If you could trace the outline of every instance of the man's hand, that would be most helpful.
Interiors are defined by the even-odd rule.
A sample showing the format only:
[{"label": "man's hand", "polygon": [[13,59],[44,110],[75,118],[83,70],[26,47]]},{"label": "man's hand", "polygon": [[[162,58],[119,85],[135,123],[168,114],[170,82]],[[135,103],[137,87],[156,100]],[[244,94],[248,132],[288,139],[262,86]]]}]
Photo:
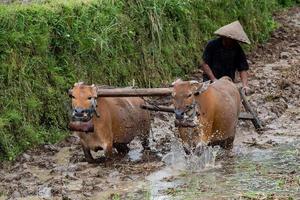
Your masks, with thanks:
[{"label": "man's hand", "polygon": [[252,94],[253,94],[253,92],[250,87],[246,86],[243,86],[242,89],[242,93],[243,91],[245,95],[248,96]]},{"label": "man's hand", "polygon": [[242,83],[243,87],[242,88],[242,92],[244,92],[244,94],[248,96],[248,95],[253,94],[253,92],[248,85],[248,75],[247,71],[240,71],[240,76]]}]

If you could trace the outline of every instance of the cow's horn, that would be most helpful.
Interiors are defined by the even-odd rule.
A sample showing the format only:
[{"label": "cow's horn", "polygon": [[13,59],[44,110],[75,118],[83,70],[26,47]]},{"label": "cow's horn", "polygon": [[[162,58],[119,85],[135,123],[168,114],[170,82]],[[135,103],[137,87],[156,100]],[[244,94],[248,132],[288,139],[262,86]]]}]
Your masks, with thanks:
[{"label": "cow's horn", "polygon": [[195,80],[191,80],[190,82],[191,86],[193,84],[198,84],[199,82]]}]

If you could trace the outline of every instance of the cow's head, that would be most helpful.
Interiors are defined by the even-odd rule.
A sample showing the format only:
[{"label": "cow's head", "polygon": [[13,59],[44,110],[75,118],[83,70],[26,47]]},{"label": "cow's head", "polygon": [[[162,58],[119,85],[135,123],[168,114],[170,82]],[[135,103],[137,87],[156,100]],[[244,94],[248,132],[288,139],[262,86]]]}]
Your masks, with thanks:
[{"label": "cow's head", "polygon": [[69,95],[72,99],[72,121],[69,126],[71,130],[76,131],[83,131],[88,132],[93,130],[93,125],[91,121],[91,120],[95,113],[98,116],[96,108],[97,106],[97,88],[93,85],[85,85],[85,84],[81,82],[79,83],[75,83],[73,88],[69,90]]},{"label": "cow's head", "polygon": [[179,79],[172,84],[173,86],[173,91],[172,95],[173,99],[173,103],[175,110],[175,114],[176,118],[175,123],[176,126],[187,127],[193,127],[197,125],[197,120],[198,106],[195,97],[199,95],[206,90],[210,83],[210,81],[204,82],[205,83],[200,83],[196,81],[183,81]]}]

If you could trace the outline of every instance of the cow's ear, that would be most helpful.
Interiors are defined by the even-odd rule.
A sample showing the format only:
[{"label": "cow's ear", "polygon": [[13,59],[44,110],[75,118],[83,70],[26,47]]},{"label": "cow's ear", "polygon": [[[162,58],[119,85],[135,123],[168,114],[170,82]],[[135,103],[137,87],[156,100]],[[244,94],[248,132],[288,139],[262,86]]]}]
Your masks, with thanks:
[{"label": "cow's ear", "polygon": [[69,97],[73,97],[73,90],[71,89],[69,89],[68,92]]},{"label": "cow's ear", "polygon": [[190,82],[189,80],[191,88],[192,92],[193,92],[197,91],[200,85],[200,83],[199,82],[195,80],[191,80]]},{"label": "cow's ear", "polygon": [[93,83],[91,86],[92,92],[92,96],[96,98],[97,96],[97,88]]},{"label": "cow's ear", "polygon": [[85,84],[84,83],[83,81],[79,81],[79,82],[74,83],[74,87],[80,86]]},{"label": "cow's ear", "polygon": [[170,85],[173,86],[178,83],[183,81],[179,78],[180,79],[177,79]]},{"label": "cow's ear", "polygon": [[202,82],[204,83],[200,84],[200,88],[199,86],[198,88],[194,93],[195,97],[196,96],[206,91],[211,83],[211,81],[205,81],[207,82]]},{"label": "cow's ear", "polygon": [[208,87],[210,86],[211,82],[210,80],[208,81],[203,82],[201,88],[200,89],[200,93],[201,93],[207,90]]},{"label": "cow's ear", "polygon": [[210,79],[209,81],[205,81],[202,86],[201,88],[202,92],[206,91],[210,85],[211,83]]}]

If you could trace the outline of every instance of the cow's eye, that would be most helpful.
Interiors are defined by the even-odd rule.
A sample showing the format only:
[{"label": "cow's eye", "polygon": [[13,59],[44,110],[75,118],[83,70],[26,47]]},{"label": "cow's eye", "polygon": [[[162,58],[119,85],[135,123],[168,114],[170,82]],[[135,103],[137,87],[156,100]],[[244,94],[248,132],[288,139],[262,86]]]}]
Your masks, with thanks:
[{"label": "cow's eye", "polygon": [[191,97],[192,95],[192,93],[188,94],[188,97]]},{"label": "cow's eye", "polygon": [[93,97],[88,97],[88,100],[91,100],[92,98]]},{"label": "cow's eye", "polygon": [[76,98],[72,95],[69,95],[70,98],[74,99]]}]

